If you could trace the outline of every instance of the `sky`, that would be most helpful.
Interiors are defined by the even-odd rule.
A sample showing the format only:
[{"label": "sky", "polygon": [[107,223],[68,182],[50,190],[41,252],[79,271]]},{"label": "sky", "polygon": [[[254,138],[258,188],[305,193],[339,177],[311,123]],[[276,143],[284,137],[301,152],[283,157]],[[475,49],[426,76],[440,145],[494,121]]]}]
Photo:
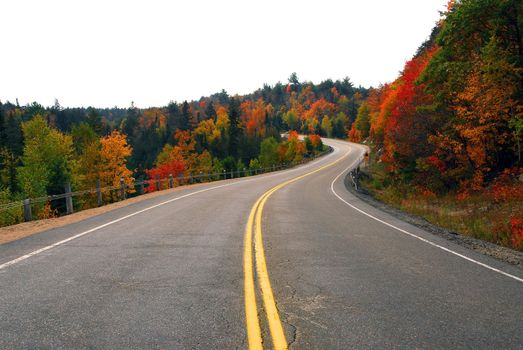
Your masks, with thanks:
[{"label": "sky", "polygon": [[161,0],[136,1],[98,0],[1,0],[0,41],[3,49],[0,55],[0,102],[19,100],[21,105],[36,101],[46,106],[53,105],[56,98],[63,107],[129,107],[132,101],[139,107],[163,106],[172,101],[194,100],[225,89],[230,95],[250,93],[266,84],[272,85],[279,81],[286,82],[292,72],[296,72],[300,80],[318,83],[329,78],[334,80],[349,77],[354,84],[369,87],[392,81],[430,33],[445,7],[447,0],[323,0],[319,1],[271,0],[193,0],[189,1]]}]

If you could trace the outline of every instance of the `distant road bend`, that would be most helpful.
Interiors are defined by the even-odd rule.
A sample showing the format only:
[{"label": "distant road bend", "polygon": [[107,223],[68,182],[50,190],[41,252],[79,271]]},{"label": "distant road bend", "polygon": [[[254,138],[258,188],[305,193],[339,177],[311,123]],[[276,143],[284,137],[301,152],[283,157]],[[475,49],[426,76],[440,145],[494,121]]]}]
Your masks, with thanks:
[{"label": "distant road bend", "polygon": [[523,349],[523,274],[521,270],[435,236],[370,206],[351,195],[344,187],[344,176],[365,151],[361,146],[341,141],[325,139],[335,151],[311,163],[285,171],[185,188],[177,192],[135,203],[80,222],[0,245],[0,349],[54,348],[191,349],[254,349],[271,348],[321,349],[446,348]]}]

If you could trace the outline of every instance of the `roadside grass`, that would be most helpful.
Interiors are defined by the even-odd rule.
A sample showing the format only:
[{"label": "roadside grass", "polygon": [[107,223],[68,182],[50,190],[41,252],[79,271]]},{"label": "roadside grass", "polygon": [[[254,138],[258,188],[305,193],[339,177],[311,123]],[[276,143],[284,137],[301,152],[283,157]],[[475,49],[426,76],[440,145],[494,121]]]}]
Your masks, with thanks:
[{"label": "roadside grass", "polygon": [[457,193],[451,192],[441,195],[436,195],[432,193],[420,193],[410,186],[399,183],[393,183],[388,177],[383,167],[379,164],[374,164],[364,172],[368,176],[363,176],[360,181],[363,188],[377,199],[400,210],[419,216],[436,225],[463,235],[469,236],[521,251],[523,251],[523,243],[520,238],[520,227],[514,226],[520,223],[523,216],[523,202],[517,198],[506,197],[501,200],[495,200],[489,191],[470,193],[464,198]]}]

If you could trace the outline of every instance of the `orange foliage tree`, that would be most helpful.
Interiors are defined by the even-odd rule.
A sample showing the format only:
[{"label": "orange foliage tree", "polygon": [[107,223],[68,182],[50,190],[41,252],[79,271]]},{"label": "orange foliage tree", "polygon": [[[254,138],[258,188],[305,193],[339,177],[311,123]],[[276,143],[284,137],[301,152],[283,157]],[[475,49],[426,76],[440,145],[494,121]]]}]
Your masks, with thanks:
[{"label": "orange foliage tree", "polygon": [[127,159],[131,156],[132,150],[131,146],[128,145],[126,135],[115,130],[109,135],[100,140],[101,149],[100,150],[100,161],[97,167],[98,173],[102,186],[109,186],[120,187],[120,179],[123,178],[128,192],[134,192],[134,179],[131,171],[126,166]]}]

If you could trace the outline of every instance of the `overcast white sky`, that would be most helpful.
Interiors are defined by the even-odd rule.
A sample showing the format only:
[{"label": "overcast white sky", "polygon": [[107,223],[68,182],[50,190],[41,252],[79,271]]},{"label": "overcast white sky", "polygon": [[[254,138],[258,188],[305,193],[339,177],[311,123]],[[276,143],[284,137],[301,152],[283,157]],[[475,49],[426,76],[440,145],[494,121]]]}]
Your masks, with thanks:
[{"label": "overcast white sky", "polygon": [[285,82],[294,70],[301,80],[317,82],[330,78],[334,80],[348,76],[355,85],[372,86],[393,80],[418,47],[428,36],[448,0],[324,0],[316,1],[266,0],[136,1],[96,0],[85,1],[55,0],[1,0],[0,41],[2,48],[0,56],[0,100],[14,102],[16,97],[22,105],[36,100],[43,105],[52,105],[56,97],[62,106],[128,107],[133,100],[138,107],[161,106],[172,100],[196,99],[224,89],[231,94],[249,93],[267,83]]}]

